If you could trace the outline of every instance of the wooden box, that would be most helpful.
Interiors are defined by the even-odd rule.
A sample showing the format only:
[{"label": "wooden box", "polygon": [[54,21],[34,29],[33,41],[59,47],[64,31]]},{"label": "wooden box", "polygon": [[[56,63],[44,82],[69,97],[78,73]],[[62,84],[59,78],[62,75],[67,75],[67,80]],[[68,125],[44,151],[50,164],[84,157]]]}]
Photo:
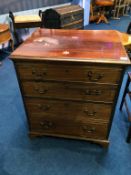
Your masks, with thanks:
[{"label": "wooden box", "polygon": [[63,29],[82,29],[83,27],[84,12],[83,8],[78,5],[68,5],[66,6],[65,6],[57,8],[52,9],[48,9],[43,13],[44,17],[43,16],[44,22],[44,27],[46,28]]}]

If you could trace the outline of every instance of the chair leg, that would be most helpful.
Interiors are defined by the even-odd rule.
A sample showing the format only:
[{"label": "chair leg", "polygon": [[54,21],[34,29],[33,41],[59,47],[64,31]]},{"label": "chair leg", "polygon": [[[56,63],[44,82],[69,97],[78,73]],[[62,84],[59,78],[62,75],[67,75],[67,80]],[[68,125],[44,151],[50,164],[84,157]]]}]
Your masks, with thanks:
[{"label": "chair leg", "polygon": [[9,43],[13,52],[14,49],[14,42],[12,38],[9,42]]},{"label": "chair leg", "polygon": [[128,87],[130,83],[129,76],[126,83],[126,85],[123,95],[120,106],[120,108],[118,109],[122,110],[122,108],[126,94],[128,90]]},{"label": "chair leg", "polygon": [[104,14],[101,14],[99,20],[97,22],[98,25],[101,21],[103,21],[106,23],[109,23],[107,19]]},{"label": "chair leg", "polygon": [[127,143],[130,143],[131,139],[131,123],[128,131],[127,140],[126,138]]}]

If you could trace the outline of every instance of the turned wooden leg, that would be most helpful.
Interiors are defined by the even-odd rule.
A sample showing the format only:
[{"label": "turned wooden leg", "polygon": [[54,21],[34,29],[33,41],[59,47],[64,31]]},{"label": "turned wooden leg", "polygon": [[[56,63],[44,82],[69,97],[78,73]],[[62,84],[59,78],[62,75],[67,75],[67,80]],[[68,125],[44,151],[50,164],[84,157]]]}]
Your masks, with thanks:
[{"label": "turned wooden leg", "polygon": [[104,14],[101,14],[99,20],[97,22],[98,25],[101,21],[103,21],[106,23],[109,23],[107,19]]},{"label": "turned wooden leg", "polygon": [[97,142],[96,140],[96,144],[97,143],[103,147],[104,148],[108,148],[109,144],[109,143],[108,139],[107,141],[99,141]]},{"label": "turned wooden leg", "polygon": [[102,15],[103,20],[105,23],[109,23],[109,22],[105,16],[106,15]]},{"label": "turned wooden leg", "polygon": [[89,140],[90,142],[95,143],[103,147],[104,148],[108,148],[109,144],[109,140],[97,140],[93,139],[95,140]]}]

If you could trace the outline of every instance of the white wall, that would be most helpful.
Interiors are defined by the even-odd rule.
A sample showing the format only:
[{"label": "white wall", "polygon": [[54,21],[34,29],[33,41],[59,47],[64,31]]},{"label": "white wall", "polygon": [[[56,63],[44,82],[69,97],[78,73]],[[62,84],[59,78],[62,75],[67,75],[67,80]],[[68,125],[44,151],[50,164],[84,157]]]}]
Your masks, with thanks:
[{"label": "white wall", "polygon": [[78,4],[82,7],[84,8],[84,26],[89,24],[89,20],[90,10],[90,1],[92,0],[73,0],[72,3],[77,4]]}]

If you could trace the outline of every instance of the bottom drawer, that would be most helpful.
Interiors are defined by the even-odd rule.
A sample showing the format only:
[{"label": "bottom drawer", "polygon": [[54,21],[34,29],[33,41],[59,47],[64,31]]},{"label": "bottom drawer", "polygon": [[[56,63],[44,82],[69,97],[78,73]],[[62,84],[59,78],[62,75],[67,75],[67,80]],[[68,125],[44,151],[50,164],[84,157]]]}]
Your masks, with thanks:
[{"label": "bottom drawer", "polygon": [[101,139],[106,139],[107,133],[108,124],[106,123],[82,123],[74,122],[69,120],[63,119],[65,120],[53,119],[51,118],[50,120],[48,117],[47,121],[44,117],[44,120],[42,117],[38,117],[36,118],[32,118],[30,122],[31,133],[32,132],[37,132],[42,134],[55,135],[70,136],[86,138]]}]

